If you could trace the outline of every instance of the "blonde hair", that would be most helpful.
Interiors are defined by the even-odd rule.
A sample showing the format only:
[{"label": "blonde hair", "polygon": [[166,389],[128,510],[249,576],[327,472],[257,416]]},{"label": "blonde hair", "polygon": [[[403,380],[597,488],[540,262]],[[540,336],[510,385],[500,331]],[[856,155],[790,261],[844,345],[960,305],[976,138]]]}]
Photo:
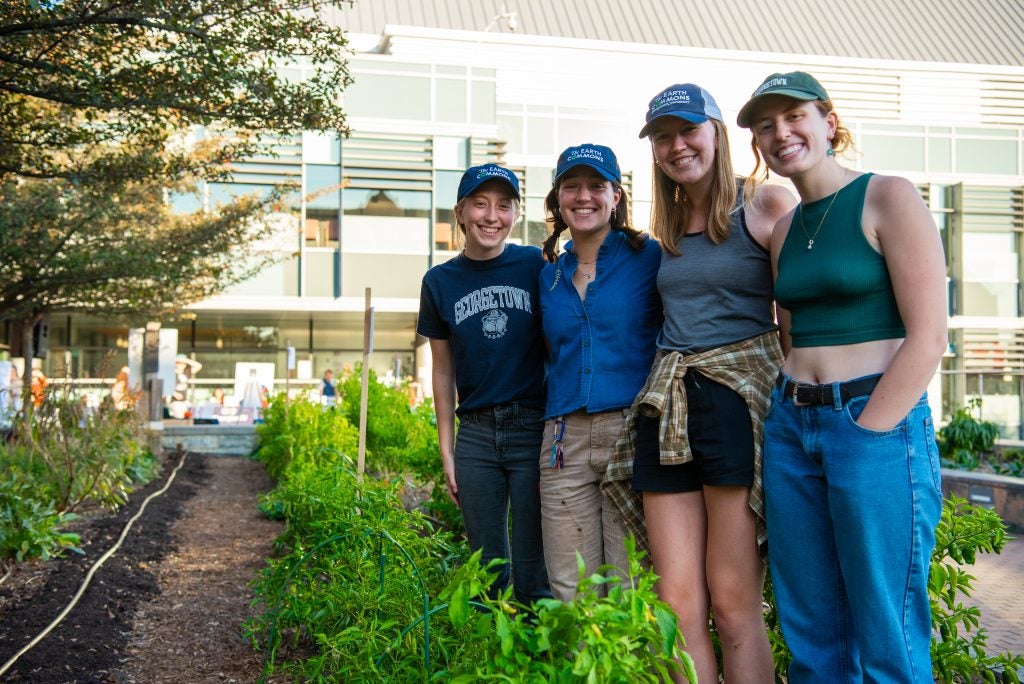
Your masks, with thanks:
[{"label": "blonde hair", "polygon": [[[680,254],[678,243],[685,232],[691,209],[684,190],[680,184],[669,178],[655,161],[653,165],[653,199],[651,215],[651,234],[660,241],[664,250],[676,257]],[[731,215],[735,208],[737,193],[736,178],[733,171],[726,127],[723,123],[714,119],[709,119],[714,126],[717,147],[713,169],[706,234],[713,243],[719,244],[728,236]]]}]

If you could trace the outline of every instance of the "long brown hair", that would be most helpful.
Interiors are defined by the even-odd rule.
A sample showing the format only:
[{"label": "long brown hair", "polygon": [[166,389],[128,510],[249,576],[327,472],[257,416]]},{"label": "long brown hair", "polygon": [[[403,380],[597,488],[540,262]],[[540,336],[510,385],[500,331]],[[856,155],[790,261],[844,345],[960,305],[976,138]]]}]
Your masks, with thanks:
[{"label": "long brown hair", "polygon": [[[615,207],[610,220],[611,229],[624,232],[627,236],[628,243],[635,252],[641,250],[648,236],[631,226],[631,218],[629,197],[627,191],[621,184],[610,181],[614,191],[619,191],[620,199]],[[569,227],[559,212],[558,195],[561,179],[554,182],[554,184],[545,199],[546,220],[552,227],[552,232],[543,244],[543,252],[549,262],[555,262],[558,257],[558,241],[560,234]]]},{"label": "long brown hair", "polygon": [[[678,243],[685,232],[691,209],[682,186],[665,174],[658,164],[652,161],[653,197],[651,217],[651,234],[661,242],[663,250],[675,256],[680,255]],[[735,206],[737,195],[736,179],[733,171],[726,127],[720,121],[709,119],[714,128],[717,145],[710,191],[710,203],[706,234],[713,243],[718,244],[728,236],[730,219]]]}]

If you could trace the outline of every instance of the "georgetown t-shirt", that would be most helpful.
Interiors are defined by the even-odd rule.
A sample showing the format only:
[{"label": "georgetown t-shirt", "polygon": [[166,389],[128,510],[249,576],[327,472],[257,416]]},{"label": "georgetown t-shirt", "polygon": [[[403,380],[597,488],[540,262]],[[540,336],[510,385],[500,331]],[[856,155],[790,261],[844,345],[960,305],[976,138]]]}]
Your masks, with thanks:
[{"label": "georgetown t-shirt", "polygon": [[544,356],[539,317],[538,275],[545,262],[538,248],[507,244],[501,255],[489,260],[470,260],[464,254],[430,269],[423,278],[417,333],[428,338],[448,339],[451,345],[458,398],[457,415],[514,401],[539,409],[545,408]]}]

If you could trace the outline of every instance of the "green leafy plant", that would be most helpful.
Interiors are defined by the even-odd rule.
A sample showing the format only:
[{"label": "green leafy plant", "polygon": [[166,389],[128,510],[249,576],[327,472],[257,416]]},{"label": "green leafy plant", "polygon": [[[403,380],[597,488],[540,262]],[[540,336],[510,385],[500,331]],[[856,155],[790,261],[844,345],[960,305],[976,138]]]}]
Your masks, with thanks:
[{"label": "green leafy plant", "polygon": [[929,585],[933,630],[931,653],[935,677],[942,682],[969,683],[979,678],[986,682],[1020,682],[1017,671],[1024,666],[1024,657],[1007,653],[992,656],[986,652],[987,634],[979,625],[980,612],[975,606],[964,606],[962,598],[971,594],[975,578],[964,570],[962,566],[974,564],[977,553],[999,553],[1007,541],[1005,524],[995,512],[954,497],[944,501],[941,518],[936,530],[936,544],[931,563]]},{"label": "green leafy plant", "polygon": [[[486,651],[482,659],[464,663],[451,682],[461,684],[482,681],[567,683],[574,682],[628,683],[669,681],[671,672],[682,672],[692,684],[697,681],[691,658],[682,650],[683,640],[673,611],[655,595],[655,576],[641,567],[641,559],[631,538],[627,542],[630,560],[628,579],[620,580],[620,570],[607,566],[586,578],[583,560],[578,556],[580,578],[576,598],[569,603],[545,598],[528,608],[509,600],[510,589],[491,599],[485,591],[493,577],[479,563],[479,554],[475,554],[456,573],[440,598],[449,600],[448,613],[455,627],[475,623],[474,633],[484,640]],[[471,602],[483,607],[483,612],[471,609]]]},{"label": "green leafy plant", "polygon": [[0,559],[12,559],[19,562],[32,558],[47,560],[67,550],[81,552],[77,547],[80,540],[78,535],[60,529],[74,518],[73,514],[62,514],[57,512],[51,500],[41,498],[33,479],[22,473],[15,472],[0,480]]},{"label": "green leafy plant", "polygon": [[306,401],[287,401],[283,395],[276,395],[263,412],[264,423],[257,427],[261,445],[255,456],[265,467],[269,475],[276,480],[284,477],[291,466],[303,468],[320,464],[329,465],[346,458],[355,459],[358,447],[358,429],[347,420],[343,412],[333,407],[326,407]]},{"label": "green leafy plant", "polygon": [[1024,477],[1024,451],[1015,448],[1011,448],[1000,452],[995,459],[990,461],[993,471],[997,474],[1019,477]]},{"label": "green leafy plant", "polygon": [[289,474],[263,503],[281,513],[288,525],[277,543],[283,555],[271,561],[254,586],[259,600],[267,610],[246,626],[252,642],[267,653],[264,677],[285,673],[306,680],[342,678],[346,681],[423,681],[428,676],[442,678],[448,664],[472,644],[468,629],[454,629],[448,619],[432,620],[428,617],[430,597],[439,594],[462,550],[443,532],[432,528],[424,516],[404,510],[398,494],[400,484],[365,478],[361,483],[349,466],[308,464],[289,470]]},{"label": "green leafy plant", "polygon": [[971,470],[976,469],[980,464],[982,455],[991,451],[999,434],[998,427],[994,422],[982,420],[975,416],[980,411],[981,399],[976,397],[969,400],[967,407],[956,408],[950,422],[938,431],[938,443],[943,466]]}]

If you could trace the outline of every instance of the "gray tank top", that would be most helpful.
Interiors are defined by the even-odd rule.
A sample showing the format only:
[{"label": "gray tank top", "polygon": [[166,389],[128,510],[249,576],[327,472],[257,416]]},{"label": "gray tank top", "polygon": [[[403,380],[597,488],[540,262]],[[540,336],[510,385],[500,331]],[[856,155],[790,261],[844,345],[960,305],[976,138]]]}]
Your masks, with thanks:
[{"label": "gray tank top", "polygon": [[718,245],[710,241],[704,232],[684,235],[677,244],[681,255],[675,256],[663,251],[657,281],[658,289],[662,299],[665,320],[657,341],[657,348],[687,354],[698,353],[754,337],[776,328],[774,317],[770,255],[751,235],[746,225],[741,193],[737,200],[739,207],[731,216],[729,236]]}]

